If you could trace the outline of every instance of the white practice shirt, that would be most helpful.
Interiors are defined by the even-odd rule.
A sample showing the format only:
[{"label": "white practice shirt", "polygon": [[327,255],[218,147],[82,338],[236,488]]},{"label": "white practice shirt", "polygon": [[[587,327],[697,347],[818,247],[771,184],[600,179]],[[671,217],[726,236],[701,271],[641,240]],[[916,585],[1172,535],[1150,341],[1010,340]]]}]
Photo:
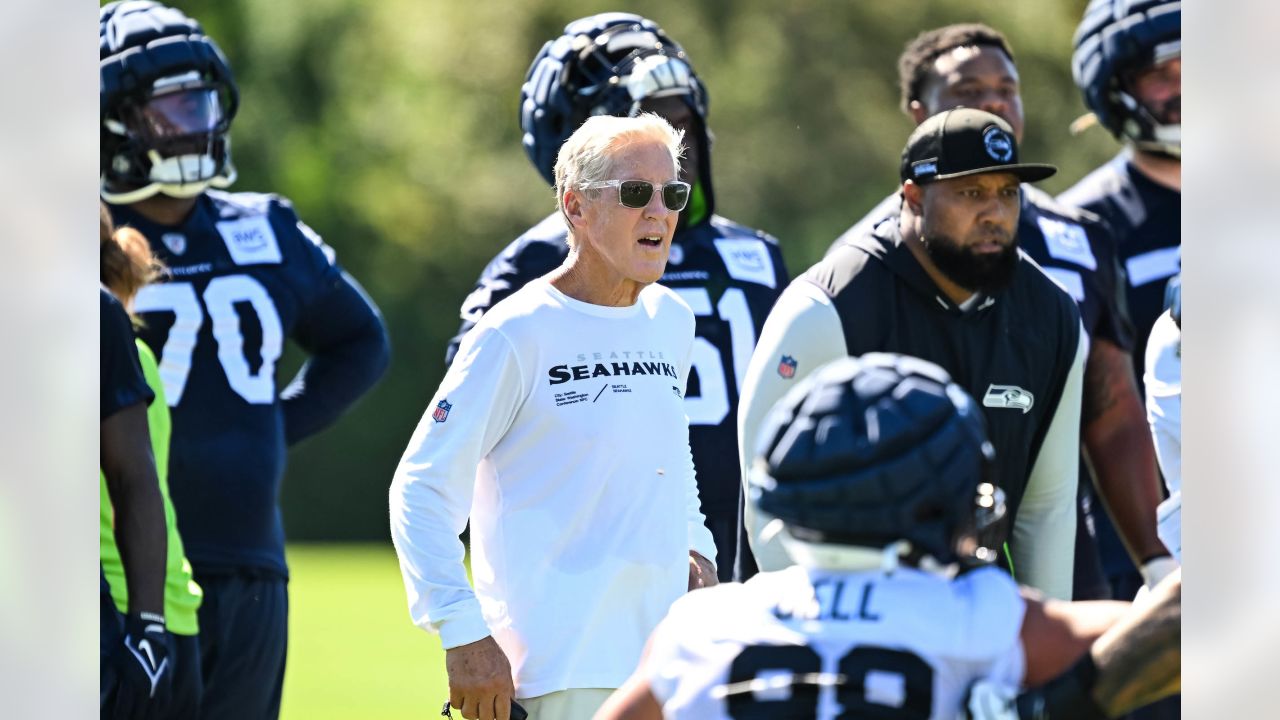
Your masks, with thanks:
[{"label": "white practice shirt", "polygon": [[[494,636],[511,662],[518,697],[534,697],[566,688],[618,688],[635,666],[649,633],[687,588],[689,550],[715,559],[715,547],[700,510],[683,400],[694,333],[694,317],[689,307],[667,288],[650,284],[631,307],[597,306],[573,300],[539,278],[491,309],[466,338],[413,436],[395,474],[390,493],[391,529],[404,577],[413,622],[439,633],[446,649]],[[458,537],[470,517],[474,593],[463,566],[464,548]]]}]

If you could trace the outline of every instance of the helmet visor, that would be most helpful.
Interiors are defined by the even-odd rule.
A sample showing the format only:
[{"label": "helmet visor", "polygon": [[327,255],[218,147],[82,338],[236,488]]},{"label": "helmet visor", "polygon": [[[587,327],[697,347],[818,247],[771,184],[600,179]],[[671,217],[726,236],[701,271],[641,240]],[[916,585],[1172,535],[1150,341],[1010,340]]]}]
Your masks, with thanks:
[{"label": "helmet visor", "polygon": [[140,130],[150,137],[158,139],[169,139],[193,135],[199,135],[213,132],[222,121],[223,114],[216,89],[208,87],[197,87],[177,90],[152,96],[140,110]]}]

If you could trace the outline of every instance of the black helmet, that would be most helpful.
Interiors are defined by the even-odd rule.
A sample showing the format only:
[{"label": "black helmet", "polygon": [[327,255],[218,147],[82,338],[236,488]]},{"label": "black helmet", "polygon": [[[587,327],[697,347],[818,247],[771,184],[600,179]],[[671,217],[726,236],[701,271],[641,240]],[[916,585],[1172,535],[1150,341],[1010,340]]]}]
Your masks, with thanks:
[{"label": "black helmet", "polygon": [[227,61],[213,40],[205,35],[201,25],[178,10],[147,0],[127,0],[108,4],[100,9],[100,158],[102,197],[116,203],[134,202],[161,192],[176,197],[192,197],[210,186],[227,187],[235,180],[227,135],[238,106],[238,92]]},{"label": "black helmet", "polygon": [[1003,493],[986,480],[995,455],[986,435],[982,414],[972,399],[937,365],[920,359],[888,353],[872,353],[840,359],[821,368],[782,398],[767,417],[749,481],[750,499],[760,511],[781,520],[791,537],[804,543],[883,549],[905,540],[910,546],[907,557],[918,562],[927,556],[940,565],[964,560],[991,561],[995,553],[984,544],[1004,514]]},{"label": "black helmet", "polygon": [[1083,93],[1086,104],[1102,125],[1118,138],[1127,139],[1140,148],[1180,157],[1180,125],[1164,124],[1126,90],[1123,83],[1124,75],[1159,62],[1180,56],[1181,44],[1180,0],[1091,0],[1074,38],[1072,61],[1073,78]]},{"label": "black helmet", "polygon": [[545,43],[531,64],[521,89],[520,114],[523,146],[531,162],[547,182],[554,185],[554,166],[561,145],[589,117],[595,115],[633,116],[639,113],[641,101],[668,95],[683,98],[696,117],[697,133],[688,141],[698,143],[700,162],[698,179],[709,208],[713,208],[710,175],[709,142],[706,121],[708,110],[708,96],[683,49],[652,21],[631,13],[609,12],[582,18],[568,24],[560,37]]}]

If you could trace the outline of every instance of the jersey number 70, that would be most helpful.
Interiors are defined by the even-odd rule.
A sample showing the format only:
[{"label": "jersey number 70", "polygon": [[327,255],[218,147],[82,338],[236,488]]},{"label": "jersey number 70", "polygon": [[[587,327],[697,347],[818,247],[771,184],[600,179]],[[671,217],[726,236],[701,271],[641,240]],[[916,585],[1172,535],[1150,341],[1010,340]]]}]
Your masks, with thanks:
[{"label": "jersey number 70", "polygon": [[[187,282],[170,282],[150,285],[139,291],[134,307],[139,313],[172,312],[176,316],[160,355],[159,369],[169,406],[175,407],[180,403],[190,371],[197,341],[207,313],[213,324],[212,333],[217,346],[217,356],[231,388],[247,402],[253,404],[272,404],[276,396],[274,368],[282,352],[283,331],[278,312],[266,288],[251,276],[238,274],[212,278],[202,294],[204,309],[192,284]],[[236,303],[247,303],[257,315],[262,330],[261,365],[254,373],[244,352],[244,340]]]}]

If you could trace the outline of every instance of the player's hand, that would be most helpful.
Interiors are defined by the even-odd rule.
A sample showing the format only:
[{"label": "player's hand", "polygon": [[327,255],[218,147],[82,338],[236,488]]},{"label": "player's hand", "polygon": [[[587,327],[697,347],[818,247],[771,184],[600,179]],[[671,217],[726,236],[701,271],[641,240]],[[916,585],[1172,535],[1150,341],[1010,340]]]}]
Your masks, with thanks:
[{"label": "player's hand", "polygon": [[170,700],[173,672],[171,639],[166,631],[163,617],[149,613],[137,613],[125,617],[122,641],[112,654],[110,660],[117,678],[110,717],[122,719],[157,717]]},{"label": "player's hand", "polygon": [[689,550],[689,567],[688,590],[710,587],[718,584],[718,579],[714,565],[697,551]]},{"label": "player's hand", "polygon": [[450,691],[450,705],[461,712],[463,718],[470,720],[510,720],[511,703],[514,697],[514,686],[509,661],[492,636],[488,636],[478,641],[446,650],[446,667]]},{"label": "player's hand", "polygon": [[964,707],[963,720],[1019,720],[1016,704],[1018,688],[988,680],[978,680],[970,688]]}]

